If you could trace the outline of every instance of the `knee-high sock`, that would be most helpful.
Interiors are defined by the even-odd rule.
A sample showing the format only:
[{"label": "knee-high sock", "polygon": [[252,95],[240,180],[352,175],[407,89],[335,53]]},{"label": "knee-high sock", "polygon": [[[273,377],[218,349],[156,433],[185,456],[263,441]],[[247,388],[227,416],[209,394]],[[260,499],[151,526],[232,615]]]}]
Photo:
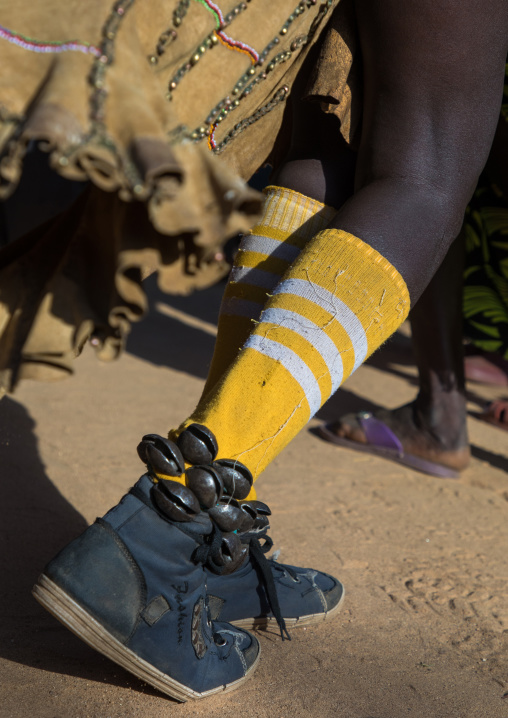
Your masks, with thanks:
[{"label": "knee-high sock", "polygon": [[238,355],[209,394],[202,399],[191,416],[179,429],[193,422],[204,424],[217,436],[220,458],[236,458],[248,466],[255,478],[289,442],[344,380],[377,348],[392,334],[407,316],[409,309],[409,294],[402,276],[384,257],[360,239],[342,231],[332,229],[319,232],[305,247],[274,289],[257,324]]},{"label": "knee-high sock", "polygon": [[301,250],[309,240],[328,225],[336,210],[301,194],[285,188],[270,186],[264,190],[265,198],[263,213],[258,223],[241,242],[224,296],[220,312],[216,345],[206,384],[203,393],[203,397],[211,390],[237,355],[253,328],[253,321],[258,321],[266,300],[290,265],[298,256]]}]

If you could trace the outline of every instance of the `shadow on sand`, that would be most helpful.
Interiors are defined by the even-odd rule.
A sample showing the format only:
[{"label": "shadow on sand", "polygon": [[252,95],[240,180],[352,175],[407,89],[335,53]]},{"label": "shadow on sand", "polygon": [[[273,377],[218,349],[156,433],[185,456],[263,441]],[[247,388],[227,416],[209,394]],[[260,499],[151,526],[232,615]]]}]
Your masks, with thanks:
[{"label": "shadow on sand", "polygon": [[[86,528],[86,522],[55,487],[47,473],[39,455],[34,422],[24,407],[7,396],[0,403],[0,420],[3,434],[0,443],[0,465],[2,469],[2,499],[0,503],[0,557],[2,572],[0,587],[0,654],[8,660],[59,674],[66,674],[97,682],[131,686],[135,690],[151,693],[150,689],[90,649],[61,626],[35,602],[30,593],[32,586],[48,559]],[[219,285],[190,297],[167,297],[152,284],[149,288],[152,311],[144,322],[134,327],[128,348],[131,353],[149,362],[184,371],[204,379],[213,349],[214,341],[211,328],[217,317],[223,287]],[[405,374],[402,368],[414,366],[406,337],[397,337],[374,356],[370,363],[383,371],[395,373],[414,383],[414,374]],[[342,388],[318,413],[318,418],[328,421],[346,413],[362,410],[374,411],[379,406]],[[474,445],[472,455],[508,473],[508,459]],[[206,330],[165,315],[156,309],[159,302],[208,324]],[[167,341],[160,342],[161,334],[167,337]]]},{"label": "shadow on sand", "polygon": [[31,589],[46,562],[87,527],[87,523],[54,486],[47,474],[39,456],[34,422],[24,407],[9,397],[4,397],[0,404],[0,420],[2,428],[0,455],[2,498],[0,505],[0,562],[2,579],[0,585],[0,655],[7,660],[58,674],[66,674],[97,682],[105,682],[130,687],[149,693],[153,691],[89,648],[62,626],[39,605],[31,595]]},{"label": "shadow on sand", "polygon": [[[215,337],[212,333],[217,322],[221,300],[225,285],[221,283],[186,297],[165,294],[159,290],[154,279],[150,278],[144,284],[149,302],[149,312],[141,322],[133,325],[127,344],[127,352],[152,364],[163,366],[201,378],[206,379],[215,344]],[[161,312],[161,306],[168,309],[168,314]],[[205,328],[200,328],[201,323]]]}]

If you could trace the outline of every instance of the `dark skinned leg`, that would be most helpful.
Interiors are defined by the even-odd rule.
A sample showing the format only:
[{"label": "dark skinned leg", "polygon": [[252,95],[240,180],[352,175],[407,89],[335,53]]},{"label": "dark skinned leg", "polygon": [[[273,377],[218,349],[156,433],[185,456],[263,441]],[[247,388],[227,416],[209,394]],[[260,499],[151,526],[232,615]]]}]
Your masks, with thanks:
[{"label": "dark skinned leg", "polygon": [[[460,236],[452,245],[441,266],[414,307],[410,316],[413,334],[413,346],[419,371],[420,391],[414,402],[394,410],[381,410],[374,415],[390,427],[403,444],[405,451],[457,470],[464,469],[469,460],[469,450],[467,437],[462,342],[462,279],[464,252],[463,240]],[[337,119],[324,115],[317,106],[301,103],[295,108],[294,139],[289,157],[276,176],[275,182],[309,195],[318,190],[327,203],[334,202],[338,209],[353,194],[353,179],[356,157],[337,132]],[[366,443],[366,437],[354,414],[342,418],[326,427],[340,436],[361,443]],[[301,142],[302,137],[313,137],[311,142]],[[341,167],[340,176],[336,171],[337,166]]]},{"label": "dark skinned leg", "polygon": [[361,147],[357,157],[340,137],[337,118],[323,114],[319,107],[299,101],[293,111],[293,136],[289,155],[273,176],[273,183],[299,192],[338,209],[331,226],[351,232],[373,246],[399,270],[407,284],[413,305],[419,298],[445,256],[462,223],[463,213],[487,158],[499,115],[508,37],[508,7],[503,0],[486,0],[479,15],[475,0],[458,3],[448,0],[438,6],[430,0],[407,4],[404,0],[356,0],[364,64],[365,106]]},{"label": "dark skinned leg", "polygon": [[[419,394],[413,402],[393,410],[378,410],[374,415],[390,427],[401,442],[406,452],[460,471],[467,466],[470,454],[466,426],[466,407],[462,339],[462,282],[464,251],[463,238],[460,234],[451,247],[441,266],[411,312],[412,342],[419,373]],[[354,414],[345,416],[327,427],[339,436],[361,443],[366,443],[365,434]]]},{"label": "dark skinned leg", "polygon": [[335,116],[324,114],[318,104],[302,101],[294,101],[293,110],[293,133],[290,151],[283,165],[275,171],[272,180],[275,185],[289,188],[316,199],[339,210],[354,193],[355,174],[357,155],[349,147],[340,134],[339,122]]},{"label": "dark skinned leg", "polygon": [[[411,312],[412,340],[419,373],[420,391],[415,401],[393,410],[378,410],[374,415],[392,429],[407,452],[458,470],[467,467],[470,454],[467,441],[466,410],[462,336],[462,278],[464,258],[464,239],[459,235],[433,279]],[[506,165],[508,158],[508,124],[501,117],[487,164],[487,169],[492,179],[508,199],[508,187]],[[328,425],[327,429],[333,431],[337,436],[361,443],[366,443],[365,434],[355,415],[351,413]],[[488,420],[506,425],[506,401],[497,401],[485,412]]]},{"label": "dark skinned leg", "polygon": [[[356,0],[365,70],[365,108],[361,144],[356,164],[354,192],[329,222],[328,229],[341,229],[311,238],[268,300],[262,318],[225,374],[185,423],[196,421],[216,431],[225,455],[247,458],[257,476],[316,410],[323,395],[318,383],[323,376],[337,387],[343,375],[340,364],[324,369],[320,360],[346,350],[344,315],[358,333],[350,337],[356,366],[367,353],[363,336],[372,329],[374,349],[395,330],[409,303],[405,283],[413,305],[432,278],[459,231],[464,211],[486,159],[499,113],[508,38],[508,7],[503,0],[485,0],[479,17],[477,0],[431,2],[423,0],[415,4],[399,0]],[[313,196],[316,200],[339,206],[344,170],[342,158],[333,145],[325,156],[310,152],[290,157],[275,181]],[[325,289],[324,300],[333,295],[333,324],[339,330],[330,343],[324,326],[316,325],[323,352],[299,342],[300,333],[281,324],[280,314],[289,315],[295,329],[302,329],[295,314],[292,288],[297,299],[300,292]],[[379,323],[361,301],[370,288],[380,306],[387,297]],[[272,328],[285,338],[257,350]],[[297,147],[305,148],[322,129],[316,125]],[[304,284],[287,284],[299,271],[305,277]],[[349,295],[354,295],[355,310],[346,316],[344,307],[349,308]],[[299,412],[303,390],[309,411]],[[365,315],[370,323],[365,328],[354,321]],[[311,303],[321,311],[324,306],[320,299]],[[349,262],[347,273],[340,270],[343,261]],[[364,265],[365,256],[374,258],[372,265]],[[370,245],[380,257],[365,248]],[[313,369],[307,363],[317,359]],[[358,286],[361,276],[365,288]]]},{"label": "dark skinned leg", "polygon": [[[477,6],[469,1],[459,7],[451,3],[410,5],[394,0],[370,2],[356,0],[365,67],[365,111],[363,137],[356,169],[355,193],[348,198],[351,157],[334,137],[333,117],[322,121],[313,110],[297,109],[292,147],[288,160],[275,177],[278,183],[340,208],[332,225],[357,235],[377,249],[399,269],[407,283],[413,303],[425,292],[413,312],[413,327],[422,389],[415,403],[384,415],[404,443],[406,450],[460,470],[468,460],[460,329],[460,243],[456,243],[434,282],[424,291],[458,232],[466,205],[488,154],[497,121],[502,85],[508,23],[506,8],[496,0],[487,3],[485,14],[478,18]],[[483,102],[480,119],[470,97],[481,98]],[[463,65],[474,65],[473,74],[464,79]],[[437,348],[428,356],[428,346]],[[449,311],[442,313],[443,300]]]},{"label": "dark skinned leg", "polygon": [[[448,252],[443,262],[410,314],[413,348],[418,366],[420,390],[415,401],[393,410],[379,410],[374,415],[393,430],[402,443],[405,451],[456,470],[462,470],[468,465],[470,455],[467,436],[462,340],[462,280],[464,256],[464,239],[460,234]],[[335,202],[338,208],[352,195],[352,179],[356,158],[337,133],[337,120],[329,116],[324,116],[318,107],[302,104],[295,109],[295,138],[288,160],[278,173],[276,181],[283,186],[289,184],[304,194],[311,194],[317,186],[328,203]],[[340,437],[363,443],[368,440],[354,413],[326,426]],[[300,137],[315,137],[311,144],[301,144]],[[343,168],[339,177],[334,171],[337,166]],[[319,130],[311,134],[311,127]]]},{"label": "dark skinned leg", "polygon": [[458,3],[448,0],[436,4],[430,0],[410,4],[403,0],[357,0],[356,5],[364,65],[365,94],[362,139],[356,167],[355,192],[341,207],[345,195],[335,191],[334,185],[343,175],[344,155],[335,153],[333,147],[323,156],[311,156],[316,148],[313,139],[322,129],[317,127],[296,139],[286,165],[277,173],[276,182],[340,208],[331,226],[348,231],[370,244],[392,263],[405,278],[413,305],[432,278],[460,229],[465,208],[487,159],[498,119],[508,38],[508,6],[501,0],[485,0],[480,11],[475,0]]},{"label": "dark skinned leg", "polygon": [[464,261],[464,237],[459,235],[436,274],[411,313],[413,345],[419,371],[420,389],[413,406],[414,425],[421,430],[421,446],[408,447],[410,451],[425,451],[424,443],[428,448],[428,459],[435,452],[435,459],[457,469],[465,468],[469,459],[469,450],[466,423],[466,407],[462,333],[462,281]]}]

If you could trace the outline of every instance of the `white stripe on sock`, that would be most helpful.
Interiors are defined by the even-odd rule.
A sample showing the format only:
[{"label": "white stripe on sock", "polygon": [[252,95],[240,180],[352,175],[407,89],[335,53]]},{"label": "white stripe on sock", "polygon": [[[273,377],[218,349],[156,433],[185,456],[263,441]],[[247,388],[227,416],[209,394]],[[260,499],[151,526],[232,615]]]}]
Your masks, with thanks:
[{"label": "white stripe on sock", "polygon": [[[245,235],[242,240],[240,246],[240,251],[248,251],[258,253],[289,262],[293,262],[298,256],[301,250],[297,247],[281,241],[258,235]],[[241,265],[241,253],[236,261]]]},{"label": "white stripe on sock", "polygon": [[[321,356],[327,367],[330,374],[332,385],[331,394],[339,388],[343,378],[343,365],[340,352],[337,347],[327,334],[316,324],[309,319],[295,312],[281,308],[269,308],[262,313],[260,322],[269,322],[283,327],[295,332],[311,343]],[[329,397],[322,397],[323,402]]]},{"label": "white stripe on sock", "polygon": [[309,404],[310,410],[310,419],[318,411],[321,405],[321,393],[319,385],[310,369],[296,353],[284,345],[271,339],[254,334],[250,336],[244,346],[254,349],[264,355],[273,359],[283,365],[291,374],[301,387]]},{"label": "white stripe on sock", "polygon": [[322,287],[316,284],[306,280],[292,278],[282,281],[273,291],[273,295],[292,294],[307,299],[330,313],[336,321],[340,323],[347,333],[353,345],[355,356],[355,362],[353,372],[364,362],[368,349],[368,342],[365,332],[361,323],[353,312],[344,302]]}]

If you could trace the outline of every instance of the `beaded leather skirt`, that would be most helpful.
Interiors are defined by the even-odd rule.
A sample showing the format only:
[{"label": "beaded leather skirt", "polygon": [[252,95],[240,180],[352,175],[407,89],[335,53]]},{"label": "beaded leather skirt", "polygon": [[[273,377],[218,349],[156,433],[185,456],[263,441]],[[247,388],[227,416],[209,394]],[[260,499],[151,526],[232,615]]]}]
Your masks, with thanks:
[{"label": "beaded leather skirt", "polygon": [[34,145],[47,152],[49,166],[63,178],[88,183],[69,208],[0,249],[0,391],[11,391],[22,377],[54,379],[70,373],[73,359],[91,337],[101,358],[115,358],[122,348],[130,324],[147,310],[142,277],[156,269],[162,290],[185,293],[216,281],[228,270],[219,253],[226,239],[250,228],[260,209],[260,195],[245,183],[257,169],[281,155],[289,136],[292,91],[321,102],[323,110],[338,115],[337,128],[349,142],[358,124],[353,102],[355,33],[351,0],[176,0],[76,0],[4,0],[0,4],[0,199],[5,200],[15,189]]}]

